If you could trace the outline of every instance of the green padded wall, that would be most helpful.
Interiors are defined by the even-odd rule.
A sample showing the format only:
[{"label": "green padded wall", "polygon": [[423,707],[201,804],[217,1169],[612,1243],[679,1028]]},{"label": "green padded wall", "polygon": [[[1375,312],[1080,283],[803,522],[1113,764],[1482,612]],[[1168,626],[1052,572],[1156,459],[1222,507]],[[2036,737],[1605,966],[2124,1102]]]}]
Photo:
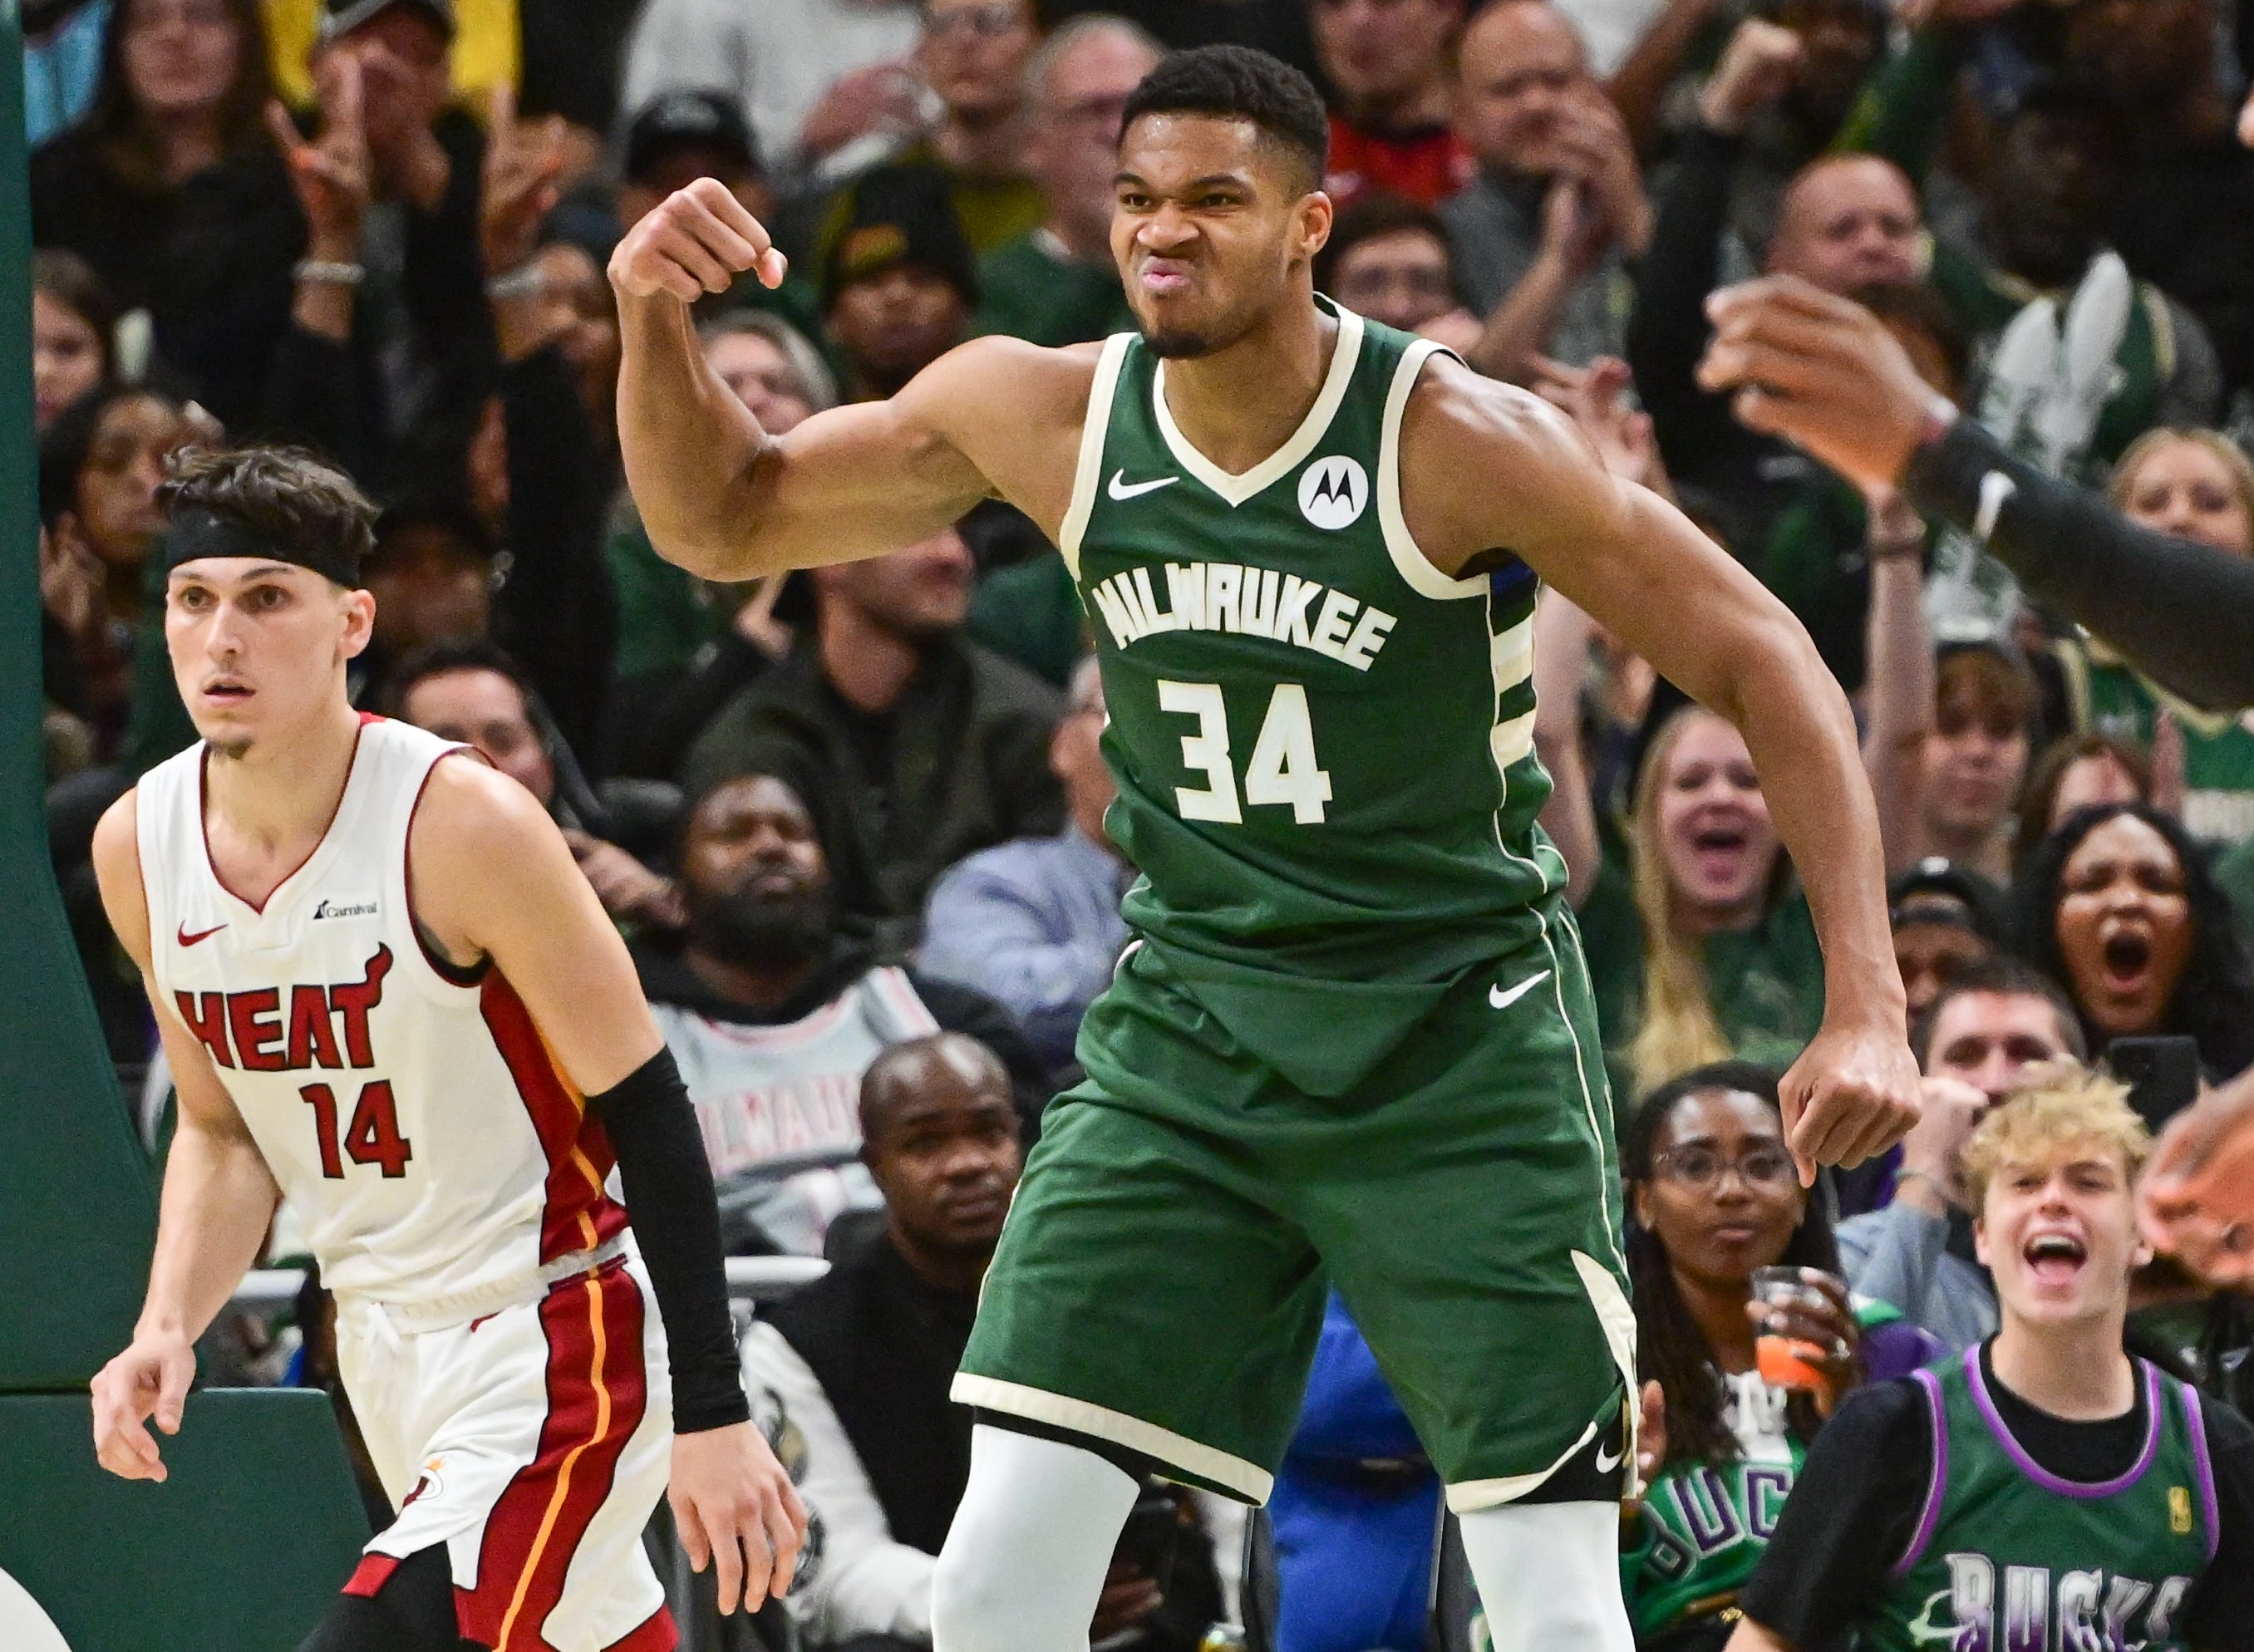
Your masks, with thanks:
[{"label": "green padded wall", "polygon": [[16,1261],[0,1274],[0,1390],[77,1389],[130,1338],[154,1230],[154,1192],[107,1060],[49,865],[42,801],[35,449],[30,368],[29,216],[22,122],[22,59],[18,0],[0,0],[0,890],[5,892],[0,927],[0,1251]]},{"label": "green padded wall", "polygon": [[350,1571],[367,1530],[330,1404],[318,1391],[207,1391],[191,1397],[181,1435],[162,1441],[172,1476],[164,1485],[124,1482],[99,1469],[92,1456],[88,1379],[131,1337],[154,1237],[156,1192],[105,1054],[50,868],[43,809],[33,414],[30,384],[29,240],[18,0],[0,0],[0,1250],[10,1264],[0,1271],[0,1652],[290,1652],[311,1628]]}]

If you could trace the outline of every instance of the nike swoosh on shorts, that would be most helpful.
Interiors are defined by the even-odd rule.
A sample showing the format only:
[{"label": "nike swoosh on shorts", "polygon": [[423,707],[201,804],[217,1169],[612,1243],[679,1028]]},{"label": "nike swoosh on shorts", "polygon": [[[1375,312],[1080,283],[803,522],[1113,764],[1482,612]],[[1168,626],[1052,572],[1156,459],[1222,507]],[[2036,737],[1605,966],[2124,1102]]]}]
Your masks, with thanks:
[{"label": "nike swoosh on shorts", "polygon": [[1507,990],[1499,985],[1491,986],[1488,998],[1491,1007],[1499,1010],[1506,1008],[1517,1001],[1538,984],[1549,978],[1551,971],[1544,970]]},{"label": "nike swoosh on shorts", "polygon": [[1181,479],[1176,475],[1130,485],[1124,482],[1124,468],[1116,471],[1108,485],[1108,495],[1115,500],[1125,500],[1173,484]]}]

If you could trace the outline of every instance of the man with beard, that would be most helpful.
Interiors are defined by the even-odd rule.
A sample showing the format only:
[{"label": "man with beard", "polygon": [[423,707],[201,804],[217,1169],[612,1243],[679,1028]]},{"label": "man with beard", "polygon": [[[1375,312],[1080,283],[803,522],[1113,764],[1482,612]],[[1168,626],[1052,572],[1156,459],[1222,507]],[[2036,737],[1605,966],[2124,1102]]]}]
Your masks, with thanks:
[{"label": "man with beard", "polygon": [[1054,835],[1064,824],[1062,794],[1046,760],[1049,740],[1063,709],[1056,691],[1019,667],[962,637],[973,574],[972,556],[957,529],[948,526],[889,556],[815,570],[816,621],[787,657],[726,704],[690,750],[682,780],[691,795],[708,792],[719,779],[752,773],[780,775],[797,792],[827,850],[838,912],[872,927],[883,944],[904,948],[915,941],[927,890],[942,870],[971,852],[1019,836]]},{"label": "man with beard", "polygon": [[860,1160],[863,1141],[855,1099],[865,1069],[886,1047],[944,1030],[966,1033],[992,1049],[1007,1070],[1021,1123],[1028,1128],[1048,1094],[1047,1074],[1005,1011],[976,992],[887,964],[836,928],[829,864],[806,805],[786,780],[758,774],[722,780],[696,798],[689,814],[679,863],[688,920],[684,943],[677,954],[645,947],[635,959],[659,1026],[687,1082],[719,1190],[724,1241],[732,1251],[821,1253],[830,1222],[843,1210],[875,1208],[880,1194]]}]

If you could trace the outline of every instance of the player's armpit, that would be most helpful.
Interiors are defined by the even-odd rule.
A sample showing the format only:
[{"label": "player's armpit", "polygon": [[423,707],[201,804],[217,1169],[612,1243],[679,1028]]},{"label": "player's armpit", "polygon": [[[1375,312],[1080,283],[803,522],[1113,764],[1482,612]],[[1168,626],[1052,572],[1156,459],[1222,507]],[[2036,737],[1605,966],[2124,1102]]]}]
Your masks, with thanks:
[{"label": "player's armpit", "polygon": [[410,896],[415,922],[452,962],[465,965],[488,959],[522,999],[567,1076],[584,1094],[609,1089],[662,1046],[625,946],[552,820],[522,786],[478,762],[448,757],[433,766],[410,828],[408,850]]}]

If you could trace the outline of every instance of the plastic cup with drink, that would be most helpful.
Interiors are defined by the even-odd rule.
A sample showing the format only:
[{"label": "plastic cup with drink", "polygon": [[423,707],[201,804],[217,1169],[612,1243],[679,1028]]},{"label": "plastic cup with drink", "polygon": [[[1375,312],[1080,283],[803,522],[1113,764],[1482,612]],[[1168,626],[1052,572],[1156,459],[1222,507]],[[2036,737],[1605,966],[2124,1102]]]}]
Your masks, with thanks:
[{"label": "plastic cup with drink", "polygon": [[[1816,1393],[1824,1391],[1831,1381],[1826,1372],[1833,1353],[1820,1344],[1768,1330],[1767,1313],[1756,1338],[1756,1366],[1761,1379],[1773,1387]],[[1769,1310],[1788,1310],[1796,1306],[1821,1309],[1831,1305],[1819,1287],[1804,1278],[1802,1268],[1779,1265],[1754,1269],[1750,1278],[1754,1299]]]}]

